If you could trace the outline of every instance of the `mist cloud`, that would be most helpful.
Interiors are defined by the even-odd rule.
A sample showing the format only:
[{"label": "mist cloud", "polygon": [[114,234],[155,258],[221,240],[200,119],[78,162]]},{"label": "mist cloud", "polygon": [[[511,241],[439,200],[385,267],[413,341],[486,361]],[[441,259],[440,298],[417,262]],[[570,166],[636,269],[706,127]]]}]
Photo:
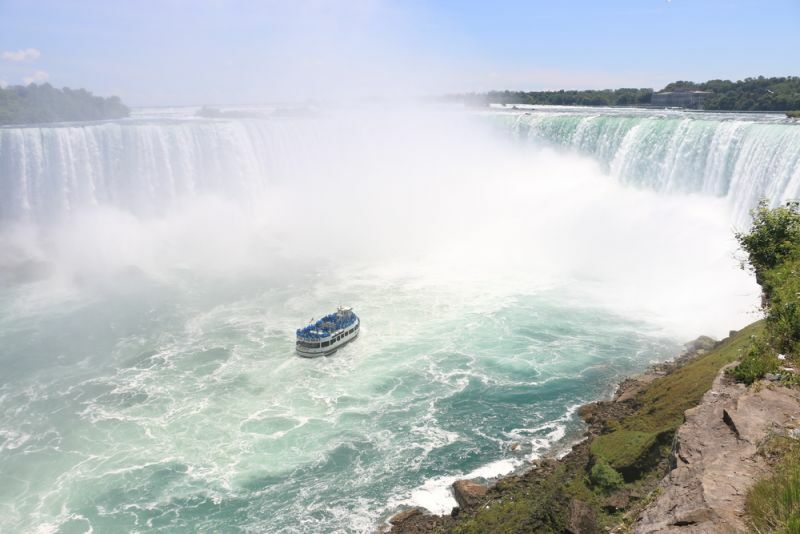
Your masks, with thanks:
[{"label": "mist cloud", "polygon": [[47,81],[50,75],[46,72],[41,70],[36,70],[32,75],[28,76],[23,79],[25,85],[29,85],[35,83],[40,84],[38,83],[43,83]]},{"label": "mist cloud", "polygon": [[30,61],[35,61],[41,56],[41,52],[37,49],[33,48],[27,48],[14,51],[4,51],[1,56],[3,60],[15,62]]}]

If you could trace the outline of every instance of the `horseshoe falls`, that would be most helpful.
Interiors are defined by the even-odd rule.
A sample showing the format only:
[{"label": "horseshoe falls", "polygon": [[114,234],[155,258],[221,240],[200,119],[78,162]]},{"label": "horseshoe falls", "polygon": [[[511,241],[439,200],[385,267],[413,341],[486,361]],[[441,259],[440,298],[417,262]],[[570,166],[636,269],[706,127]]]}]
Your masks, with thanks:
[{"label": "horseshoe falls", "polygon": [[[197,119],[193,109],[141,110],[127,120],[0,129],[0,532],[372,532],[402,506],[419,505],[444,514],[455,504],[447,488],[456,478],[495,476],[523,468],[531,459],[564,451],[583,432],[576,408],[611,393],[620,378],[679,353],[681,344],[703,333],[721,337],[757,318],[758,287],[736,261],[732,228],[747,226],[747,212],[762,196],[776,202],[797,197],[800,184],[800,126],[777,116],[592,109],[470,113],[454,110],[327,110],[316,117]],[[352,306],[363,322],[360,337],[329,358],[301,359],[294,354],[294,330],[341,304]]]},{"label": "horseshoe falls", "polygon": [[694,193],[728,198],[737,222],[746,225],[750,209],[762,198],[768,198],[773,205],[800,196],[800,130],[795,123],[779,115],[765,115],[668,111],[594,111],[590,109],[568,111],[550,108],[557,111],[517,114],[510,119],[511,126],[519,139],[539,143],[545,143],[583,153],[597,159],[605,171],[624,183],[665,192]]}]

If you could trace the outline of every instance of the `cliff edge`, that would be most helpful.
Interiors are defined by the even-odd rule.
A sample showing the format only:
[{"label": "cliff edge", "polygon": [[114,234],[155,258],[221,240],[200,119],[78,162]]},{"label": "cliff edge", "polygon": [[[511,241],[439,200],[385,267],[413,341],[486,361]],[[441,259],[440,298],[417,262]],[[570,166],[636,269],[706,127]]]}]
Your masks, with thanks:
[{"label": "cliff edge", "polygon": [[759,447],[770,434],[793,434],[800,425],[800,391],[762,382],[750,388],[730,380],[722,369],[699,405],[685,412],[686,421],[675,434],[671,459],[672,468],[660,485],[662,492],[641,514],[633,528],[634,533],[641,534],[656,532],[707,533],[747,532],[744,518],[745,497],[748,489],[769,470],[765,460],[759,452]]}]

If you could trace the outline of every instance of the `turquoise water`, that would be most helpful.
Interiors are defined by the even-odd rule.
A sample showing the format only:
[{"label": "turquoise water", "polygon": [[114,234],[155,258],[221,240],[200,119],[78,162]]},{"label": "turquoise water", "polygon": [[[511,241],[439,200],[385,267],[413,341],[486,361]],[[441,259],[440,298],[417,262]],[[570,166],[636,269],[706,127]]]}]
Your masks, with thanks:
[{"label": "turquoise water", "polygon": [[[0,467],[4,482],[0,491],[3,531],[25,532],[37,528],[61,532],[196,531],[368,531],[397,506],[416,502],[448,509],[452,504],[436,486],[446,487],[446,477],[464,474],[501,459],[516,466],[557,446],[564,447],[581,432],[573,414],[575,406],[610,393],[616,378],[676,352],[677,345],[643,325],[595,308],[569,304],[556,291],[544,290],[539,294],[494,296],[398,281],[336,279],[331,287],[316,282],[309,293],[279,281],[258,279],[242,284],[189,285],[177,290],[138,280],[126,280],[124,292],[97,292],[90,302],[66,302],[21,314],[14,301],[25,298],[24,290],[4,294],[0,325],[4,378],[0,394]],[[364,322],[361,338],[332,357],[308,360],[293,356],[291,332],[318,303],[341,301],[354,305]],[[522,444],[518,452],[508,450],[513,443]]]},{"label": "turquoise water", "polygon": [[[624,147],[679,174],[691,172],[624,134],[650,124],[648,117],[571,118],[559,110],[529,128],[551,136],[519,138],[524,118],[508,117],[499,135],[485,118],[454,113],[340,113],[313,120],[198,120],[181,110],[176,117],[147,117],[108,123],[0,129],[0,532],[369,532],[403,506],[418,505],[446,514],[455,503],[447,488],[457,477],[490,477],[523,468],[531,459],[564,451],[583,431],[574,411],[581,404],[610,395],[618,379],[678,353],[682,342],[705,332],[718,336],[755,318],[758,288],[735,261],[731,226],[738,216],[736,191],[696,188],[640,187],[614,166]],[[364,325],[358,339],[331,357],[308,360],[294,355],[294,330],[340,305],[352,305]],[[783,158],[791,133],[747,145],[790,170],[773,187],[790,192],[795,160]],[[556,129],[570,139],[599,121],[603,126],[579,145],[592,157],[551,152]],[[704,117],[721,136],[727,117]],[[735,154],[714,171],[726,177],[728,161],[751,161]]]}]

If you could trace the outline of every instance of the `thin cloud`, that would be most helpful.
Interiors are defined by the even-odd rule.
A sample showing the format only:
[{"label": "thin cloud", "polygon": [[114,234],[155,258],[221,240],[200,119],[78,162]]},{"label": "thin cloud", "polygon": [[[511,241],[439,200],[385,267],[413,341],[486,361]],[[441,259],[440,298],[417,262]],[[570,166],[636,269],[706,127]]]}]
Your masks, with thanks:
[{"label": "thin cloud", "polygon": [[2,59],[13,62],[30,61],[34,61],[40,57],[41,53],[38,49],[32,48],[28,48],[26,49],[22,49],[15,51],[6,51],[2,53]]},{"label": "thin cloud", "polygon": [[0,79],[0,89],[4,89],[4,88],[8,87],[9,83],[4,80]]},{"label": "thin cloud", "polygon": [[33,83],[39,84],[47,81],[50,75],[46,72],[41,70],[37,70],[30,76],[24,78],[23,80],[25,85],[29,85]]}]

